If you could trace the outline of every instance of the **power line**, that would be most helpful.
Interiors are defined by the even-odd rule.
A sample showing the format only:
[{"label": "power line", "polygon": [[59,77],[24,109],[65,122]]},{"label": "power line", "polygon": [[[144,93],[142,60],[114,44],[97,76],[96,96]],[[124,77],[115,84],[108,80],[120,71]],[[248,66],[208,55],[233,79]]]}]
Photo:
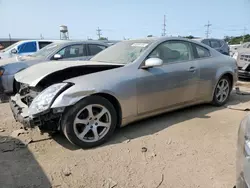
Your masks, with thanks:
[{"label": "power line", "polygon": [[206,34],[206,38],[208,38],[210,33],[210,29],[209,31],[210,26],[212,26],[212,23],[211,25],[209,21],[207,22],[209,23],[204,26],[207,27],[205,34]]},{"label": "power line", "polygon": [[166,34],[166,16],[164,15],[163,29],[162,37],[163,36],[167,35]]},{"label": "power line", "polygon": [[102,33],[101,32],[102,30],[98,27],[99,28],[95,31],[97,31],[97,35],[100,40]]}]

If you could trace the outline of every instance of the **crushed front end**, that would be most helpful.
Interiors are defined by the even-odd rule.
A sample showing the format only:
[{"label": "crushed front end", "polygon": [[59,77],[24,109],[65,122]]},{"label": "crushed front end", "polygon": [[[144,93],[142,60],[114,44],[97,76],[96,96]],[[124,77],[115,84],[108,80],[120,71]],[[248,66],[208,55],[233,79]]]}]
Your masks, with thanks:
[{"label": "crushed front end", "polygon": [[39,129],[43,132],[51,132],[56,131],[58,130],[61,117],[63,111],[61,108],[60,110],[56,109],[51,109],[49,108],[43,111],[36,114],[31,114],[29,109],[32,103],[36,97],[38,97],[41,92],[42,91],[36,88],[32,88],[24,84],[21,84],[21,87],[19,93],[12,97],[11,98],[9,102],[14,117],[16,121],[22,123],[25,128],[30,128],[39,127]]},{"label": "crushed front end", "polygon": [[238,69],[238,73],[239,77],[244,78],[250,78],[250,53],[249,55],[245,54],[239,54],[238,57],[237,61]]}]

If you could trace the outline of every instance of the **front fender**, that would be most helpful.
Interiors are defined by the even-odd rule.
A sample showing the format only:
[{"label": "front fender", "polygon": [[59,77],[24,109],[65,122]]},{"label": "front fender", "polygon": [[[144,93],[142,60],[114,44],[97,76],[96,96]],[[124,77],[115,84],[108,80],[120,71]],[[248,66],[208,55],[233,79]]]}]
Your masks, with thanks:
[{"label": "front fender", "polygon": [[[96,90],[94,89],[87,89],[83,91],[77,92],[72,92],[72,88],[69,88],[63,92],[56,98],[51,107],[52,108],[57,108],[70,106],[75,104],[82,99],[88,96],[96,93]],[[74,87],[73,85],[72,87]]]},{"label": "front fender", "polygon": [[15,63],[7,64],[4,66],[3,67],[5,70],[4,74],[7,75],[13,75],[22,70],[28,67],[28,65],[24,63],[20,63],[19,62]]}]

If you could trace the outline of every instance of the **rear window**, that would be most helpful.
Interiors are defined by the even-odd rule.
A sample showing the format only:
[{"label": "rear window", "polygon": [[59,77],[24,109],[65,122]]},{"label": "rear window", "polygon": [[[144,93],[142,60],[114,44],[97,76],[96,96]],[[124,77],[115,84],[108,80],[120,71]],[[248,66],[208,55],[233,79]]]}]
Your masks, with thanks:
[{"label": "rear window", "polygon": [[39,49],[41,49],[48,45],[52,43],[53,42],[38,42],[39,44]]},{"label": "rear window", "polygon": [[89,49],[89,55],[92,56],[93,56],[100,52],[106,48],[106,46],[94,44],[90,44],[88,45]]},{"label": "rear window", "polygon": [[197,57],[195,58],[205,58],[210,56],[210,54],[209,50],[199,45],[195,44],[193,44],[195,48],[195,49],[197,52]]},{"label": "rear window", "polygon": [[222,46],[219,40],[211,40],[210,43],[211,43],[211,47],[214,48],[220,48]]}]

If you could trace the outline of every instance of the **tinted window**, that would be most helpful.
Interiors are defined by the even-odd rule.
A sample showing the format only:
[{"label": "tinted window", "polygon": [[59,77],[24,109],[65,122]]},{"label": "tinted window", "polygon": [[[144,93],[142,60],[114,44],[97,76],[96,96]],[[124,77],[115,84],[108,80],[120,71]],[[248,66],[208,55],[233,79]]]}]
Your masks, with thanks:
[{"label": "tinted window", "polygon": [[182,41],[169,41],[161,44],[157,47],[155,49],[149,56],[150,57],[156,57],[162,59],[164,63],[178,62],[183,61],[187,61],[191,59],[191,51],[190,44],[186,42]]},{"label": "tinted window", "polygon": [[63,58],[72,58],[77,57],[86,56],[86,52],[85,45],[79,44],[81,45],[74,45],[68,46],[59,51],[58,54],[62,55]]},{"label": "tinted window", "polygon": [[206,39],[201,42],[207,45],[210,46],[209,42],[210,41]]},{"label": "tinted window", "polygon": [[221,46],[222,46],[226,43],[222,40],[219,41],[220,45]]},{"label": "tinted window", "polygon": [[209,49],[208,51],[206,48],[205,48],[201,46],[194,44],[195,48],[197,52],[197,58],[203,58],[211,56],[210,55]]},{"label": "tinted window", "polygon": [[39,49],[41,49],[48,45],[49,44],[53,43],[51,42],[39,42]]},{"label": "tinted window", "polygon": [[89,55],[92,56],[93,56],[100,52],[106,48],[106,46],[98,45],[94,44],[90,44],[88,45],[89,47]]},{"label": "tinted window", "polygon": [[27,53],[36,52],[37,50],[36,42],[26,42],[28,43],[24,43],[20,45],[17,47],[18,51],[18,53]]},{"label": "tinted window", "polygon": [[211,43],[211,47],[214,48],[220,48],[221,46],[220,42],[217,40],[211,40],[210,43]]}]

